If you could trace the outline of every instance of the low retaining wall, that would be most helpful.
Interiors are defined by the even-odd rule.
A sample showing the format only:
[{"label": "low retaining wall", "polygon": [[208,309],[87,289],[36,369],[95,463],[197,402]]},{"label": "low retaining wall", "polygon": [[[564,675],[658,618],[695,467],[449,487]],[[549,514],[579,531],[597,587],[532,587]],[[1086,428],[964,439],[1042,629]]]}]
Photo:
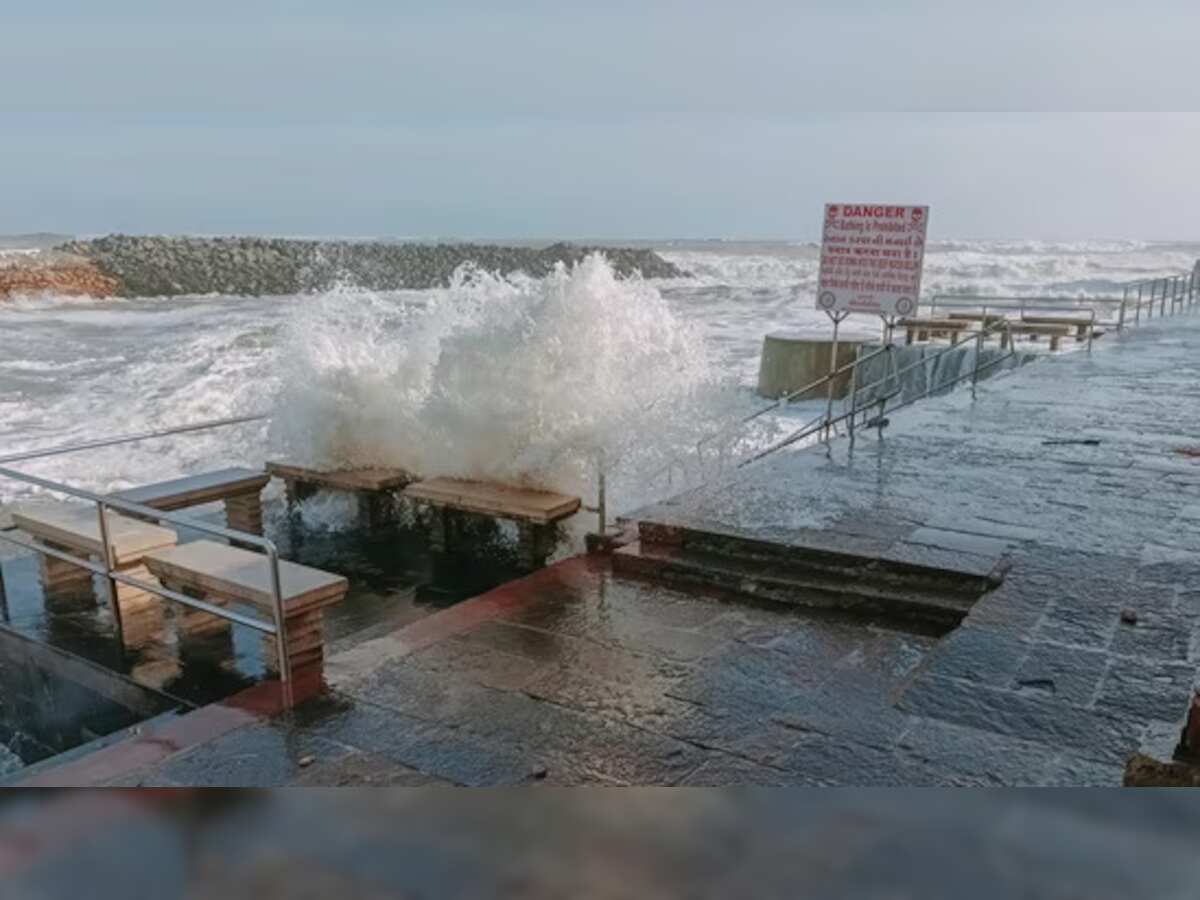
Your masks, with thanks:
[{"label": "low retaining wall", "polygon": [[[831,368],[832,343],[831,336],[798,332],[775,332],[765,336],[761,357],[757,390],[760,396],[775,399],[816,381],[829,373]],[[840,340],[836,359],[838,368],[854,360],[863,342],[858,340]],[[852,374],[848,371],[833,379],[834,396],[839,399],[846,395]],[[828,389],[824,384],[794,399],[801,400],[826,397]]]},{"label": "low retaining wall", "polygon": [[560,262],[570,264],[597,250],[604,252],[620,275],[638,271],[645,277],[677,277],[685,273],[649,249],[587,247],[561,243],[541,248],[470,244],[427,244],[345,241],[316,241],[245,237],[145,237],[114,235],[93,240],[68,242],[57,249],[86,259],[117,282],[116,293],[123,296],[162,296],[216,293],[250,295],[292,294],[323,290],[341,282],[372,290],[425,289],[447,285],[456,269],[471,262],[488,271],[507,273],[521,271],[537,278],[546,275]]}]

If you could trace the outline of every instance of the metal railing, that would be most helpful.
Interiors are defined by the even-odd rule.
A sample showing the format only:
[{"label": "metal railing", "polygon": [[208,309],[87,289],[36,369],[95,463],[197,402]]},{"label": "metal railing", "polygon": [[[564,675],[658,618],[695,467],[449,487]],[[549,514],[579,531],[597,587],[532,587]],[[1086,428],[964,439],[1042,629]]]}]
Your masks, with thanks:
[{"label": "metal railing", "polygon": [[[103,578],[118,639],[123,637],[123,622],[117,591],[118,583],[136,588],[274,637],[280,679],[286,686],[291,680],[291,668],[286,649],[286,629],[279,569],[279,552],[274,542],[265,537],[212,524],[193,517],[155,509],[146,505],[77,488],[0,465],[0,476],[59,494],[96,504],[100,557],[98,562],[0,530],[0,540],[71,564]],[[271,588],[272,621],[246,615],[173,590],[156,581],[150,582],[131,577],[117,568],[109,533],[109,511],[126,513],[132,516],[220,537],[235,543],[257,547],[264,552]],[[224,427],[264,419],[264,415],[250,415],[124,436],[27,451],[0,457],[2,463],[50,457],[100,447],[121,445],[159,437]]]}]

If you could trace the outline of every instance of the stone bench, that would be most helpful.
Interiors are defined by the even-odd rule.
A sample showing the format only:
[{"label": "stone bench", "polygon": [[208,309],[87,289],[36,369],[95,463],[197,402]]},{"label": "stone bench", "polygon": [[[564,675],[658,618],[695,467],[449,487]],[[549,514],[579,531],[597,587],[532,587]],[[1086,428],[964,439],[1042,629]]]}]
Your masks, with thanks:
[{"label": "stone bench", "polygon": [[941,319],[933,318],[918,319],[914,318],[900,320],[897,325],[904,328],[906,333],[905,345],[912,345],[915,336],[917,341],[925,341],[932,337],[948,335],[952,344],[957,343],[960,332],[971,328],[971,323],[962,319],[948,318]]},{"label": "stone bench", "polygon": [[1054,325],[1071,327],[1075,328],[1077,343],[1086,340],[1089,330],[1092,326],[1091,320],[1081,319],[1077,317],[1035,316],[1022,316],[1021,322],[1034,325]]},{"label": "stone bench", "polygon": [[[83,559],[102,561],[104,556],[96,508],[55,504],[51,505],[17,507],[12,514],[15,526],[31,536],[35,543]],[[110,512],[107,519],[110,558],[117,573],[152,584],[156,582],[143,563],[148,552],[174,546],[178,538],[173,530]],[[162,631],[165,602],[161,597],[141,588],[115,581],[115,604],[120,612],[123,641],[136,646]],[[90,604],[95,602],[92,571],[50,555],[39,554],[40,580],[47,602],[60,605],[69,600],[86,599]]]},{"label": "stone bench", "polygon": [[451,525],[450,514],[465,513],[509,520],[517,523],[519,532],[519,556],[522,567],[532,569],[540,568],[553,548],[555,524],[577,513],[581,506],[581,498],[555,492],[517,487],[495,483],[439,477],[412,484],[403,491],[409,500],[434,507],[435,513],[431,540],[435,550],[444,551],[447,547]]},{"label": "stone bench", "polygon": [[224,502],[227,527],[233,530],[259,535],[263,535],[261,492],[271,477],[263,472],[244,468],[229,468],[134,488],[116,493],[113,497],[163,511],[171,511],[220,501]]},{"label": "stone bench", "polygon": [[[234,602],[256,607],[270,620],[275,615],[269,562],[262,554],[206,540],[202,540],[148,553],[145,558],[146,567],[169,589],[221,606]],[[345,577],[283,560],[279,564],[280,587],[284,613],[285,644],[293,678],[319,675],[323,667],[324,646],[323,613],[325,608],[343,600],[349,585]],[[190,633],[228,629],[229,621],[202,611],[185,607],[183,630]],[[268,669],[278,672],[278,659],[274,635],[264,635],[264,655]]]},{"label": "stone bench", "polygon": [[279,461],[266,462],[266,471],[272,476],[280,478],[285,483],[288,511],[292,512],[296,503],[304,500],[323,489],[354,494],[357,500],[360,520],[365,527],[376,527],[387,517],[392,494],[416,480],[415,476],[401,469],[385,468],[369,468],[338,470],[322,470]]},{"label": "stone bench", "polygon": [[1056,352],[1059,348],[1061,339],[1069,334],[1069,328],[1064,325],[1012,323],[1001,333],[1001,349],[1007,349],[1010,335],[1024,334],[1030,336],[1031,340],[1036,340],[1038,336],[1047,336],[1049,340],[1049,349]]}]

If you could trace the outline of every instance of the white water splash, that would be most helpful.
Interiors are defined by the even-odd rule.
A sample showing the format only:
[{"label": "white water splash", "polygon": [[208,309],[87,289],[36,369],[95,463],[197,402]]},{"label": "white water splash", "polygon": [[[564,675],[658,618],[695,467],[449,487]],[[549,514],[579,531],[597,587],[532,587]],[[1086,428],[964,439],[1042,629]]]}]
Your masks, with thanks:
[{"label": "white water splash", "polygon": [[636,278],[621,280],[598,254],[540,280],[463,269],[448,290],[394,295],[334,291],[305,306],[293,321],[280,356],[284,369],[282,393],[275,407],[270,438],[273,449],[309,464],[334,467],[383,466],[404,468],[426,477],[444,475],[530,484],[592,497],[599,458],[607,468],[646,472],[730,416],[737,402],[735,384],[710,362],[700,328],[675,316],[655,285]]}]

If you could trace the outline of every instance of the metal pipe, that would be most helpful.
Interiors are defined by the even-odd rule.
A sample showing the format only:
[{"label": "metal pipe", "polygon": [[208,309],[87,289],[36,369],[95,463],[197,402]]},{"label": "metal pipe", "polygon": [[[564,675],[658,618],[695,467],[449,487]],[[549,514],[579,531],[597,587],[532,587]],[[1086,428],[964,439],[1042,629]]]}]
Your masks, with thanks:
[{"label": "metal pipe", "polygon": [[972,374],[971,395],[973,401],[977,399],[977,389],[979,370],[984,340],[984,335],[988,321],[987,307],[985,305],[982,311],[984,328],[981,328],[979,332],[976,336],[975,356]]},{"label": "metal pipe", "polygon": [[268,552],[268,563],[270,568],[273,608],[276,629],[275,634],[280,680],[287,686],[291,680],[291,665],[287,651],[286,628],[286,618],[283,603],[279,569],[279,561],[277,551],[272,547]]},{"label": "metal pipe", "polygon": [[1126,307],[1128,300],[1129,292],[1129,288],[1127,285],[1123,290],[1122,302],[1121,303],[1117,327],[1119,331],[1123,330],[1126,313]]},{"label": "metal pipe", "polygon": [[837,357],[839,342],[839,335],[840,321],[846,316],[831,315],[833,322],[833,331],[831,347],[830,372],[827,387],[826,419],[832,418],[832,411],[834,395],[834,373],[837,369]]},{"label": "metal pipe", "polygon": [[104,582],[117,635],[123,642],[123,618],[119,600],[117,582],[113,577],[115,563],[108,529],[107,516],[107,509],[103,500],[97,500],[97,507],[101,556],[105,570]]},{"label": "metal pipe", "polygon": [[4,464],[117,445],[178,434],[193,432],[262,420],[269,417],[265,414],[250,415],[220,420],[216,420],[190,425],[111,438],[102,439],[21,452],[0,457],[0,464]]},{"label": "metal pipe", "polygon": [[[0,620],[7,624],[11,621],[7,601],[7,597],[2,562],[0,562]],[[4,534],[0,531],[0,538]]]},{"label": "metal pipe", "polygon": [[[598,455],[597,509],[599,533],[602,537],[606,534],[607,523],[606,476],[603,451],[601,450]],[[701,478],[705,477],[701,466],[700,474]]]},{"label": "metal pipe", "polygon": [[[103,566],[38,544],[25,543],[6,533],[0,533],[0,539],[67,561],[101,575],[110,581],[134,585],[151,592],[267,633],[283,632],[281,595],[279,595],[278,551],[273,541],[264,537],[230,529],[186,516],[162,511],[140,504],[65,485],[5,467],[0,467],[0,477],[4,477],[98,504],[101,542],[106,558]],[[114,570],[105,512],[110,508],[161,523],[169,523],[264,549],[270,566],[273,588],[279,601],[275,610],[278,626],[273,626],[174,592],[161,585],[154,585],[132,579]],[[120,611],[116,599],[115,586],[110,586],[115,620],[120,628]]]},{"label": "metal pipe", "polygon": [[[858,368],[856,365],[851,371],[851,378],[849,396],[850,408],[855,409],[857,401],[857,380]],[[855,428],[853,415],[849,420],[848,424],[849,432],[849,439],[852,447],[855,439],[854,426]]]},{"label": "metal pipe", "polygon": [[1135,309],[1135,325],[1140,325],[1140,318],[1143,302],[1143,289],[1144,285],[1139,283],[1138,286],[1137,303]]},{"label": "metal pipe", "polygon": [[[162,595],[181,604],[237,623],[267,634],[275,634],[274,624],[238,613],[174,591],[158,583],[151,583],[139,580],[119,572],[113,572],[112,576],[113,580],[150,592]],[[0,532],[0,540],[33,552],[53,557],[68,562],[102,576],[105,575],[104,567],[89,560],[81,558],[32,541],[23,540],[11,534]]]}]

